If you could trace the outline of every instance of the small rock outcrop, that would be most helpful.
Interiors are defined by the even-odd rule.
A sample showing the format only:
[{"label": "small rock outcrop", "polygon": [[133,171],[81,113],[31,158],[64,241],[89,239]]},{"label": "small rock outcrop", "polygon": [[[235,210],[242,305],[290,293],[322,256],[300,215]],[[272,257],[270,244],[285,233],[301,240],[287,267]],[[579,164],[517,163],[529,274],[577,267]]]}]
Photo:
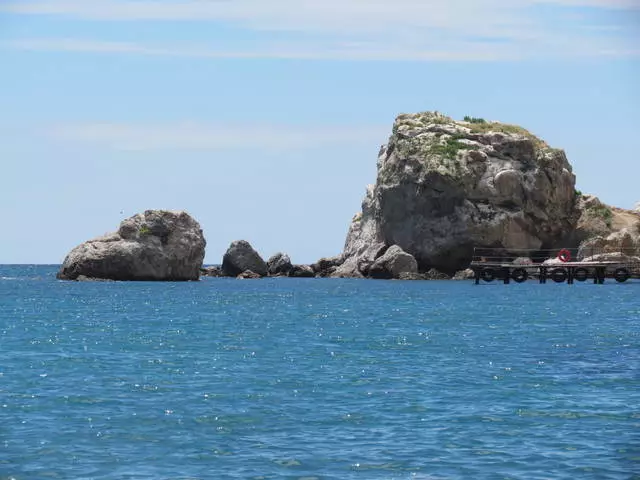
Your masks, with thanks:
[{"label": "small rock outcrop", "polygon": [[268,272],[267,265],[261,257],[246,240],[239,240],[231,243],[223,257],[222,270],[225,276],[236,277],[246,271],[250,271],[262,276],[266,276]]},{"label": "small rock outcrop", "polygon": [[202,276],[211,277],[223,277],[224,275],[221,268],[217,266],[209,266],[207,267],[203,267],[200,271]]},{"label": "small rock outcrop", "polygon": [[240,279],[258,279],[262,278],[262,276],[252,271],[248,270],[246,270],[238,275],[237,278]]},{"label": "small rock outcrop", "polygon": [[288,276],[293,267],[289,256],[283,253],[277,253],[267,260],[267,268],[269,276]]},{"label": "small rock outcrop", "polygon": [[466,270],[462,270],[455,273],[452,279],[455,280],[467,280],[474,279],[475,277],[475,272],[471,269],[464,269]]},{"label": "small rock outcrop", "polygon": [[311,266],[307,265],[293,265],[293,267],[289,274],[290,277],[299,278],[311,278],[316,276]]},{"label": "small rock outcrop", "polygon": [[447,280],[451,279],[451,277],[445,273],[442,272],[434,268],[433,268],[426,272],[425,275],[425,279],[430,280]]},{"label": "small rock outcrop", "polygon": [[206,242],[199,224],[188,213],[180,211],[148,210],[143,213],[132,216],[121,223],[117,232],[87,241],[74,248],[66,257],[57,275],[57,279],[70,280],[90,278],[94,279],[179,281],[198,280],[205,253]]},{"label": "small rock outcrop", "polygon": [[329,277],[333,275],[337,269],[342,264],[344,260],[342,255],[326,258],[322,258],[315,263],[310,266],[318,277]]},{"label": "small rock outcrop", "polygon": [[332,276],[361,276],[366,266],[375,264],[380,250],[395,245],[415,258],[421,271],[429,271],[432,267],[450,275],[469,266],[474,246],[502,248],[506,250],[524,249],[537,250],[562,246],[562,241],[577,224],[575,178],[564,151],[553,148],[521,127],[469,118],[464,121],[456,121],[436,112],[417,113],[397,116],[388,144],[382,147],[379,154],[376,185],[368,187],[360,212],[353,218],[345,244],[343,263]]},{"label": "small rock outcrop", "polygon": [[417,262],[413,256],[405,252],[398,245],[393,245],[381,256],[375,260],[369,269],[368,275],[373,278],[400,278],[401,274],[418,274],[418,266]]}]

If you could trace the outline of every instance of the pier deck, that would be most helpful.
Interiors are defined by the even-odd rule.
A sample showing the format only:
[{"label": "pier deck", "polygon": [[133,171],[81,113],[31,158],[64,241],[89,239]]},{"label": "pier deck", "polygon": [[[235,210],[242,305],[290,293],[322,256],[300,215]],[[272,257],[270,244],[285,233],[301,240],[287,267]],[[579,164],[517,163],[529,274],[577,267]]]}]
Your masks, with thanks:
[{"label": "pier deck", "polygon": [[482,281],[487,283],[497,280],[507,284],[511,282],[521,283],[531,279],[536,279],[541,283],[545,283],[549,280],[559,283],[566,283],[571,284],[591,280],[597,284],[603,284],[606,278],[611,278],[620,283],[625,282],[632,278],[640,278],[640,257],[632,255],[633,252],[618,251],[596,252],[592,251],[586,252],[571,251],[567,249],[540,251],[525,251],[521,250],[507,252],[503,249],[475,249],[473,259],[470,266],[474,273],[475,284],[479,284]]}]

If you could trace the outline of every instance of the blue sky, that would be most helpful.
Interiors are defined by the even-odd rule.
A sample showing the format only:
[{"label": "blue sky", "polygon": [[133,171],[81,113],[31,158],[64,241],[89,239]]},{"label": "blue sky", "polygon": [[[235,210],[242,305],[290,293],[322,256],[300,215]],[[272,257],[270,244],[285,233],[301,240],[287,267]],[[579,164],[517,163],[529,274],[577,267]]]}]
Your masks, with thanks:
[{"label": "blue sky", "polygon": [[566,152],[578,178],[577,187],[619,207],[631,208],[640,198],[637,183],[640,173],[637,142],[640,126],[640,0],[152,0],[1,0],[0,5],[0,160],[2,164],[0,207],[4,227],[0,239],[0,263],[60,263],[68,251],[82,241],[116,229],[121,219],[148,208],[185,209],[201,223],[208,243],[205,263],[218,263],[231,240],[247,239],[266,257],[282,249],[298,263],[340,253],[351,217],[358,211],[367,184],[374,183],[377,151],[389,134],[396,114],[435,109],[459,119],[467,115],[520,124]]}]

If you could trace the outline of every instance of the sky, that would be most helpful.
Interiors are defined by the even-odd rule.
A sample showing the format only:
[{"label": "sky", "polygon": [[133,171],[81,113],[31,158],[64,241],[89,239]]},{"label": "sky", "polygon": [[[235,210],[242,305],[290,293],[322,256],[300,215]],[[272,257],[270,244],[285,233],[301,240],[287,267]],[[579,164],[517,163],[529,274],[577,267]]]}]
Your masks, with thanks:
[{"label": "sky", "polygon": [[207,241],[205,264],[217,264],[232,240],[248,239],[264,258],[283,250],[298,264],[341,253],[352,216],[359,211],[367,184],[375,183],[377,151],[387,140],[396,115],[435,109],[460,120],[467,115],[521,125],[567,153],[577,178],[577,188],[625,209],[638,202],[640,103],[640,0],[11,0],[0,0],[0,217],[0,263],[61,263],[68,252],[81,242],[117,229],[120,220],[148,209],[186,210],[201,224]]}]

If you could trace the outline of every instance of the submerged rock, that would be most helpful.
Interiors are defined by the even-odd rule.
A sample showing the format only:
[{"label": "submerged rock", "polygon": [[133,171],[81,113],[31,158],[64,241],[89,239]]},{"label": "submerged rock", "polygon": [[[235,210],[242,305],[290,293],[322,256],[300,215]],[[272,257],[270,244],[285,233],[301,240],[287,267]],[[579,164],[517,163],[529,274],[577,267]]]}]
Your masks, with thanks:
[{"label": "submerged rock", "polygon": [[261,276],[267,276],[267,265],[261,257],[246,240],[239,240],[231,243],[223,257],[222,268],[223,273],[227,276],[235,277],[248,270],[253,272]]},{"label": "submerged rock", "polygon": [[188,213],[180,211],[148,210],[122,221],[118,231],[85,242],[76,247],[67,255],[56,278],[67,280],[75,280],[79,278],[122,280],[162,280],[173,281],[198,280],[204,257],[206,242],[199,224]]}]

